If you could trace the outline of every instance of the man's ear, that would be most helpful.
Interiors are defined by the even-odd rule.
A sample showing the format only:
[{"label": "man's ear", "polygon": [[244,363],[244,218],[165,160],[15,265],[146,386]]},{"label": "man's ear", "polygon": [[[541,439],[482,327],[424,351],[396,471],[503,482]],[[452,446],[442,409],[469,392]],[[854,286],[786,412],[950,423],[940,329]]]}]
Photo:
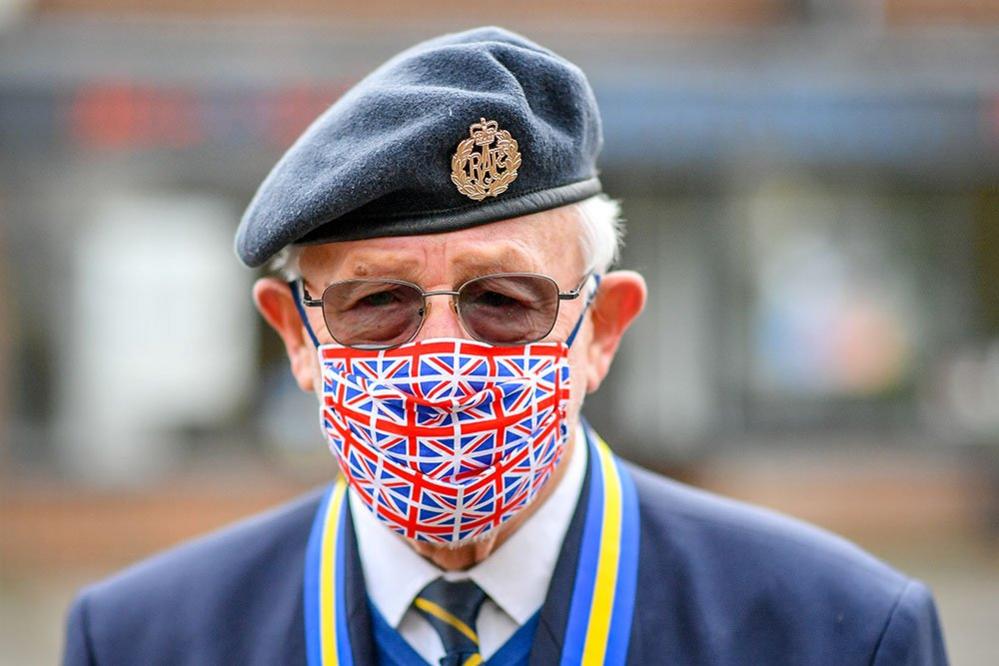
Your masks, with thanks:
[{"label": "man's ear", "polygon": [[587,392],[593,392],[598,388],[608,372],[623,334],[644,308],[647,292],[644,277],[632,271],[613,271],[602,277],[597,297],[591,306],[593,327],[588,349]]},{"label": "man's ear", "polygon": [[282,339],[289,359],[292,373],[301,389],[307,392],[313,392],[316,362],[315,349],[308,337],[297,310],[291,290],[288,284],[274,277],[265,277],[256,281],[253,288],[253,296],[255,304],[263,317]]}]

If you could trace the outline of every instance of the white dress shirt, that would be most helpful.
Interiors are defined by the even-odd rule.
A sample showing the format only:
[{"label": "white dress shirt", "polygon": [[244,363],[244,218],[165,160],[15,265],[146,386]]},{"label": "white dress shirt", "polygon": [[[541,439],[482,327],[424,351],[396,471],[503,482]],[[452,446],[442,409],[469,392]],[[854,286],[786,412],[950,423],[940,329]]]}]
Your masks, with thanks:
[{"label": "white dress shirt", "polygon": [[464,571],[446,572],[418,554],[401,538],[382,525],[351,491],[348,495],[368,596],[381,614],[428,663],[436,665],[445,653],[439,637],[428,621],[411,607],[414,598],[430,582],[441,576],[448,580],[472,579],[488,596],[479,613],[476,625],[482,658],[487,659],[539,610],[544,602],[563,541],[580,495],[588,452],[583,428],[579,426],[566,473],[553,493],[506,541],[483,561]]}]

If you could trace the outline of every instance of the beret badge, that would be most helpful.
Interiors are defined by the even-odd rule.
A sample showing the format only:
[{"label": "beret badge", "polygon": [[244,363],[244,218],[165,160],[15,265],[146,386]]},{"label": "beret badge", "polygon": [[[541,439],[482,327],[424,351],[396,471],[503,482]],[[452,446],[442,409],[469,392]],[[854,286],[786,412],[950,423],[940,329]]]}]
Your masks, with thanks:
[{"label": "beret badge", "polygon": [[506,191],[509,186],[518,176],[518,170],[522,161],[517,142],[507,130],[499,129],[498,121],[481,118],[479,122],[472,124],[469,128],[469,137],[460,142],[452,158],[452,171],[451,178],[460,193],[476,201],[480,201],[490,196],[494,197]]}]

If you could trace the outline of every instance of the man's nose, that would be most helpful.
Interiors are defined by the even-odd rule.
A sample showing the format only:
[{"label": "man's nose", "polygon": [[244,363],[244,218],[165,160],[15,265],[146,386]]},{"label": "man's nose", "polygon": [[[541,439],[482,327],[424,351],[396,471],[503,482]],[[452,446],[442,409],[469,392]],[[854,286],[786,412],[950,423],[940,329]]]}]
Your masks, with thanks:
[{"label": "man's nose", "polygon": [[453,299],[446,295],[429,296],[426,300],[426,313],[423,324],[418,337],[420,339],[427,339],[447,337],[452,338],[464,338],[468,337],[461,325]]}]

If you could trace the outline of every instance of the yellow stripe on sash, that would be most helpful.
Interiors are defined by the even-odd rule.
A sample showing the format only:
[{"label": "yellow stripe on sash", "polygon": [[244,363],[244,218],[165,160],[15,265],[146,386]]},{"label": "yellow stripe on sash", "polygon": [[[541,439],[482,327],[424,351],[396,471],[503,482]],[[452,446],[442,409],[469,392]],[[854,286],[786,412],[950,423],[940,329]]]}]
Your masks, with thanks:
[{"label": "yellow stripe on sash", "polygon": [[587,634],[583,652],[582,664],[589,666],[603,664],[605,660],[619,566],[622,510],[622,490],[613,457],[606,443],[598,439],[596,448],[602,472],[605,500],[600,539],[600,549]]},{"label": "yellow stripe on sash", "polygon": [[347,486],[341,477],[334,487],[328,506],[322,543],[320,571],[320,606],[319,610],[322,664],[326,666],[336,666],[338,660],[336,638],[336,582],[335,571],[337,547],[338,525],[341,514],[341,509]]}]

